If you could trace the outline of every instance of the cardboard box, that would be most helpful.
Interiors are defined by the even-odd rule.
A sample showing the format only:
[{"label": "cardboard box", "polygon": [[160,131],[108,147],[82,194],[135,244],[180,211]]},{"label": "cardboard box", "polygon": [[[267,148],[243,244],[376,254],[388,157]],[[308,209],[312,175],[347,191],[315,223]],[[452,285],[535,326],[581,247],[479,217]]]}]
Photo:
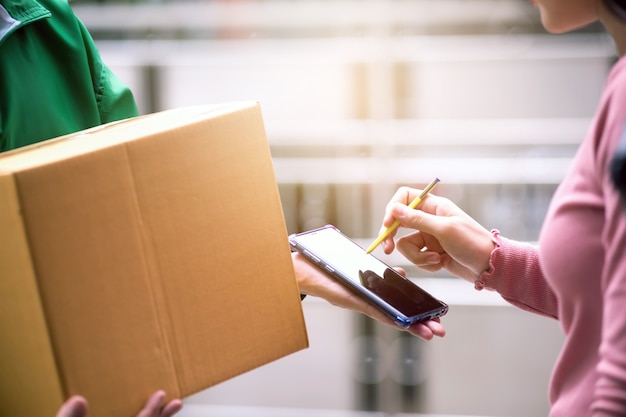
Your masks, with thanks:
[{"label": "cardboard box", "polygon": [[64,399],[77,392],[89,398],[91,417],[133,417],[153,391],[164,388],[171,397],[183,397],[307,347],[307,338],[283,215],[260,109],[257,103],[236,103],[178,109],[99,127],[0,155],[0,411],[0,416],[53,417]]}]

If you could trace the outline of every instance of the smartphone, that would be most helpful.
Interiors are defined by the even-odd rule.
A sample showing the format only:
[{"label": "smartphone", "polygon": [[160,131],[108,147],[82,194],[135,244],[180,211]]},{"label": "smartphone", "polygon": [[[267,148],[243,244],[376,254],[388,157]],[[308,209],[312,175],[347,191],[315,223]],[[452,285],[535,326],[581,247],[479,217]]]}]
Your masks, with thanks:
[{"label": "smartphone", "polygon": [[448,310],[448,306],[405,277],[373,255],[369,254],[355,242],[346,236],[333,225],[326,226],[305,232],[290,235],[289,239],[292,249],[300,253],[318,267],[344,284],[392,318],[401,328],[407,328],[418,322],[443,316]]}]

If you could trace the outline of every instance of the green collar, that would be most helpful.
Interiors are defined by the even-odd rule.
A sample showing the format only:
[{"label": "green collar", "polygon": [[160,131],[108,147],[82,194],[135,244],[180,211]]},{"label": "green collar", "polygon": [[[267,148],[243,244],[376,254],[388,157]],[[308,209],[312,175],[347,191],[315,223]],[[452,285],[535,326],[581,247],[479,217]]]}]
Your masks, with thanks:
[{"label": "green collar", "polygon": [[10,1],[0,0],[0,45],[6,37],[19,28],[34,21],[41,19],[51,17],[51,12],[35,0],[16,0]]}]

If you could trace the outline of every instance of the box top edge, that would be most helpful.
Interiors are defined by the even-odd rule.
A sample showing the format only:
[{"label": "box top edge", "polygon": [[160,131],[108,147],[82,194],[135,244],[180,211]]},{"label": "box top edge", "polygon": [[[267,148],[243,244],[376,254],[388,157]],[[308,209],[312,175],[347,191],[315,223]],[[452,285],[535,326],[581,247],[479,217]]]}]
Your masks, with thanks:
[{"label": "box top edge", "polygon": [[[175,108],[112,122],[29,145],[9,151],[0,154],[0,175],[10,175],[19,171],[61,161],[69,158],[86,154],[106,148],[163,132],[174,130],[184,125],[203,120],[217,118],[228,113],[259,107],[259,103],[255,101],[238,101],[223,103],[188,106]],[[108,135],[107,141],[86,141],[80,140],[97,135]]]}]

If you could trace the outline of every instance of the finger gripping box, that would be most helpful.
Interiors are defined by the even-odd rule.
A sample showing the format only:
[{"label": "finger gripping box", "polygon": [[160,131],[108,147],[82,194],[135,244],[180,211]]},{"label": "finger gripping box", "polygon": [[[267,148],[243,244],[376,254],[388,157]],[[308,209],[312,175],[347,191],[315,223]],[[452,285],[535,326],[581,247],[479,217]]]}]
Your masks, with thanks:
[{"label": "finger gripping box", "polygon": [[254,102],[182,108],[109,124],[0,155],[0,389],[0,415],[16,417],[53,416],[64,399],[75,393],[86,396],[90,404],[90,417],[133,417],[153,391],[164,388],[171,397],[183,397],[307,347],[307,339],[279,195],[259,105]]}]

